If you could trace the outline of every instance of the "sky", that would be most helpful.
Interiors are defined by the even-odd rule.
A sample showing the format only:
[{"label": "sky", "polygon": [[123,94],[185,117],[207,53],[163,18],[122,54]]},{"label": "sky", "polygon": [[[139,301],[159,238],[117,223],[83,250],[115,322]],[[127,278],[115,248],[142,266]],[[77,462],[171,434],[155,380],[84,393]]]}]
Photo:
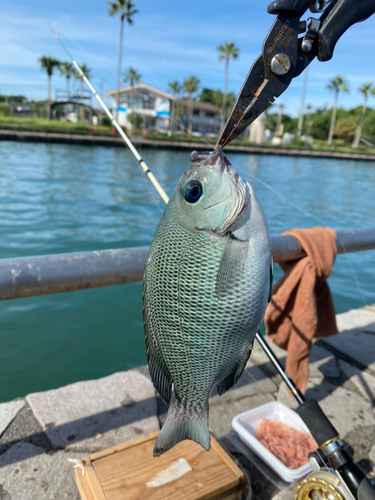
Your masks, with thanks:
[{"label": "sky", "polygon": [[[236,43],[240,50],[239,59],[230,61],[229,76],[229,90],[237,95],[249,69],[257,56],[261,54],[262,44],[275,18],[267,12],[268,1],[258,0],[174,0],[133,0],[139,12],[134,18],[134,25],[125,25],[122,68],[134,67],[141,74],[143,82],[163,90],[168,90],[168,82],[175,80],[182,81],[191,75],[199,78],[201,88],[224,89],[224,63],[218,61],[217,47],[227,41]],[[93,85],[104,92],[115,87],[120,19],[108,16],[108,6],[106,0],[18,0],[2,0],[0,12],[2,28],[0,32],[0,94],[21,94],[31,98],[44,99],[47,92],[47,75],[40,68],[38,60],[42,55],[50,55],[64,62],[67,57],[47,26],[49,21],[79,64],[84,63],[90,67]],[[375,15],[368,20],[349,29],[337,44],[333,59],[324,63],[314,60],[309,68],[306,102],[314,108],[332,104],[333,96],[326,88],[329,79],[339,74],[348,79],[350,93],[340,95],[340,105],[349,108],[363,103],[357,88],[366,81],[375,81],[375,37]],[[288,89],[277,101],[283,103],[285,112],[296,117],[299,111],[303,79],[302,75],[293,81]],[[65,79],[55,72],[52,78],[52,96],[66,88]],[[319,16],[310,13],[304,18]]]}]

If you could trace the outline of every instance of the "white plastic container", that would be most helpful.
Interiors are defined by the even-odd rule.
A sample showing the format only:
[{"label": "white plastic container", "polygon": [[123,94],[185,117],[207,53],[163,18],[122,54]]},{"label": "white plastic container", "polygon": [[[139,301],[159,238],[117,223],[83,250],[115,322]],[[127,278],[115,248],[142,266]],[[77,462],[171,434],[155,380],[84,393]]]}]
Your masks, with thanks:
[{"label": "white plastic container", "polygon": [[309,430],[297,413],[281,403],[274,401],[258,407],[238,415],[232,420],[232,425],[238,434],[241,440],[248,446],[274,471],[278,474],[280,478],[289,483],[301,480],[313,471],[308,463],[296,469],[292,469],[287,467],[266,448],[256,437],[256,429],[261,420],[265,418],[278,421],[303,432],[309,433]]}]

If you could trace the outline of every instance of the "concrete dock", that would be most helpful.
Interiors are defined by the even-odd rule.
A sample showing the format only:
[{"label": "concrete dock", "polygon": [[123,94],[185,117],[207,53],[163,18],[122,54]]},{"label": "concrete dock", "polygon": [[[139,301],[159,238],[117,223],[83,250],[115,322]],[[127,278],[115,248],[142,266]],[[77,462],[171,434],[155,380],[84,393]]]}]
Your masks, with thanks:
[{"label": "concrete dock", "polygon": [[[150,433],[159,429],[165,418],[166,406],[156,394],[149,379],[146,366],[125,372],[117,373],[98,380],[79,382],[54,390],[31,394],[22,399],[0,404],[0,500],[22,500],[59,499],[80,500],[74,480],[74,461],[92,453]],[[370,477],[375,475],[375,305],[336,315],[340,334],[332,337],[318,340],[314,344],[310,360],[308,389],[306,396],[316,399],[339,432],[341,438],[353,448],[355,459]],[[215,435],[249,473],[254,500],[293,500],[295,489],[282,484],[275,485],[275,478],[264,476],[254,465],[246,448],[239,441],[231,426],[231,420],[237,414],[276,399],[292,407],[295,402],[287,394],[281,379],[260,347],[256,345],[245,372],[236,386],[221,397],[213,394],[210,404],[210,425]],[[272,346],[281,361],[285,361],[285,351]]]},{"label": "concrete dock", "polygon": [[[68,144],[74,144],[90,146],[101,146],[124,147],[123,140],[116,135],[114,136],[97,135],[89,133],[82,133],[60,132],[51,130],[25,130],[14,128],[0,129],[0,140],[8,140],[22,142],[38,142]],[[258,154],[292,156],[315,158],[331,158],[351,160],[375,161],[375,154],[371,153],[353,152],[346,152],[331,150],[320,150],[291,148],[287,147],[239,144],[230,144],[226,146],[226,152],[242,153],[247,154]],[[214,143],[208,144],[202,141],[186,140],[173,140],[146,138],[139,136],[132,136],[131,140],[137,148],[148,149],[163,149],[189,151],[196,150],[206,150],[214,147]]]}]

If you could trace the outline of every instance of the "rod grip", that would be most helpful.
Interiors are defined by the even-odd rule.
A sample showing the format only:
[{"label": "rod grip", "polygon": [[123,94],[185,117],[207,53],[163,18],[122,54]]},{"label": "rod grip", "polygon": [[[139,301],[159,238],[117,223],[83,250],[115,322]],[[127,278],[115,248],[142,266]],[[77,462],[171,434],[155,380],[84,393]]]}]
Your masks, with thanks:
[{"label": "rod grip", "polygon": [[316,441],[319,447],[331,440],[332,440],[338,437],[338,433],[324,413],[318,404],[314,399],[310,399],[299,405],[295,410],[297,414],[301,417]]},{"label": "rod grip", "polygon": [[367,477],[365,477],[360,484],[360,485],[358,489],[358,500],[375,500],[375,490],[371,483]]},{"label": "rod grip", "polygon": [[341,477],[355,498],[359,500],[375,500],[375,490],[371,483],[364,473],[357,464],[356,465],[351,459],[348,463],[337,469]]},{"label": "rod grip", "polygon": [[318,54],[317,56],[320,61],[327,61],[332,58],[334,49],[337,42],[346,30],[354,24],[364,20],[371,16],[375,11],[375,0],[337,0],[331,2],[321,17],[322,25],[318,33]]}]

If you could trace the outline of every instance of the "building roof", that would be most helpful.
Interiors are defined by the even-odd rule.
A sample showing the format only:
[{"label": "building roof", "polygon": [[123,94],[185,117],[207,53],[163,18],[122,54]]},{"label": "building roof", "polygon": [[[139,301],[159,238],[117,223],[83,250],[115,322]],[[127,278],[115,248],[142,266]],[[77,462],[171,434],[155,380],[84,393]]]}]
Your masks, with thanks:
[{"label": "building roof", "polygon": [[[141,82],[134,85],[133,87],[129,86],[119,88],[119,92],[121,93],[125,93],[136,90],[147,90],[156,94],[166,99],[174,100],[176,99],[173,95],[155,88],[147,84]],[[107,91],[107,94],[115,98],[116,93],[116,89],[112,90]]]},{"label": "building roof", "polygon": [[[197,109],[200,110],[213,112],[217,113],[221,113],[221,109],[215,106],[210,103],[198,101],[193,101],[193,109]],[[176,106],[184,106],[189,107],[189,100],[187,99],[178,99],[176,102]]]}]

